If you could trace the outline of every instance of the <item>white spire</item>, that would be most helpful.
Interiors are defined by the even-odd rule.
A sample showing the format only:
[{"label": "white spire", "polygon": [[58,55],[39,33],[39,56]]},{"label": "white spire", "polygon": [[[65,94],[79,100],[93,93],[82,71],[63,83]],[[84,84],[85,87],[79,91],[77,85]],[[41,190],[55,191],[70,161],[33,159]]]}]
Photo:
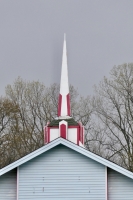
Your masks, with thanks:
[{"label": "white spire", "polygon": [[66,41],[66,34],[64,34],[64,42],[63,49],[62,66],[61,73],[60,90],[59,100],[58,109],[58,116],[70,116],[70,100],[69,89],[68,76],[67,59]]}]

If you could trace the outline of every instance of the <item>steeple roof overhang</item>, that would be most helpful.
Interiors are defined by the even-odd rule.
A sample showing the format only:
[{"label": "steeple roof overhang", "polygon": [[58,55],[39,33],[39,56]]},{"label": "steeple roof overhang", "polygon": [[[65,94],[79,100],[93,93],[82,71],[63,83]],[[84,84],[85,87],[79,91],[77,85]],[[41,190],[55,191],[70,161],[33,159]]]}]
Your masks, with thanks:
[{"label": "steeple roof overhang", "polygon": [[48,127],[56,127],[57,126],[58,127],[59,126],[59,122],[63,120],[67,121],[68,122],[68,126],[79,126],[79,125],[74,119],[70,117],[71,118],[64,118],[60,119],[59,117],[59,119],[55,119],[48,124]]}]

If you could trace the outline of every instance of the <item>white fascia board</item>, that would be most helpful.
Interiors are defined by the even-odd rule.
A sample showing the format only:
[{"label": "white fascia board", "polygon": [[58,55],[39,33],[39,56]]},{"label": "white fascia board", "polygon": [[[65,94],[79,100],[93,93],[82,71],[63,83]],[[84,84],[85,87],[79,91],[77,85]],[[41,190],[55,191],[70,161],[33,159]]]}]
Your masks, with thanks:
[{"label": "white fascia board", "polygon": [[46,145],[31,153],[20,159],[9,165],[5,167],[0,170],[0,176],[13,169],[36,157],[37,156],[47,151],[60,144],[61,144],[71,149],[76,151],[76,152],[80,153],[85,156],[102,164],[130,178],[133,179],[133,173],[111,162],[89,151],[84,148],[73,143],[65,139],[61,138],[58,138],[54,140]]},{"label": "white fascia board", "polygon": [[50,149],[51,149],[59,144],[60,144],[60,142],[61,138],[57,138],[59,139],[54,140],[46,145],[25,156],[14,162],[5,167],[0,170],[0,176],[17,167],[32,159],[45,152],[49,150]]},{"label": "white fascia board", "polygon": [[91,159],[96,161],[106,166],[107,167],[108,167],[126,176],[133,179],[133,173],[123,168],[116,164],[101,157],[91,152],[80,146],[76,145],[75,144],[68,141],[65,141],[65,144],[63,139],[62,144],[63,144],[68,147],[82,154],[83,155],[87,156],[88,158],[92,158]]}]

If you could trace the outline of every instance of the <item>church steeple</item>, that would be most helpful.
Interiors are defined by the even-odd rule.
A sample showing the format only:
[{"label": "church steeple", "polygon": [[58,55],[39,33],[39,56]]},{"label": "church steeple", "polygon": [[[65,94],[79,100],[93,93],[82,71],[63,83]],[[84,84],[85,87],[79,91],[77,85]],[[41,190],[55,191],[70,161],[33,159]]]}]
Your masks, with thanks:
[{"label": "church steeple", "polygon": [[68,79],[68,72],[67,61],[67,57],[66,40],[66,36],[64,33],[64,39],[63,50],[62,63],[61,76],[60,87],[60,91],[58,105],[58,117],[64,117],[69,116],[71,115],[70,102],[69,86]]},{"label": "church steeple", "polygon": [[61,78],[60,85],[60,89],[58,105],[58,117],[57,117],[47,124],[44,128],[44,143],[46,144],[59,137],[63,138],[72,142],[80,146],[84,147],[84,128],[81,122],[77,122],[71,117],[70,100],[69,90],[68,77],[67,58],[66,42],[66,38],[64,34],[63,54],[62,61]]}]

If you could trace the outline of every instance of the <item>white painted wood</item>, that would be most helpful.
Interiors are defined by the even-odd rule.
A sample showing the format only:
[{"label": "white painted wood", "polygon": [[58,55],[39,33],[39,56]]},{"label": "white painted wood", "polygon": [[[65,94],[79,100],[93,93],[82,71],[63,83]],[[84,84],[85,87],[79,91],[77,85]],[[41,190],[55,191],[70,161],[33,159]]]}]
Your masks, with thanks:
[{"label": "white painted wood", "polygon": [[19,200],[19,167],[17,167],[17,200]]},{"label": "white painted wood", "polygon": [[83,147],[84,149],[84,145],[79,141],[79,146]]},{"label": "white painted wood", "polygon": [[44,154],[43,154],[20,166],[20,187],[19,196],[20,200],[63,200],[105,200],[105,167],[99,163],[80,154],[62,145],[59,145],[54,148]]},{"label": "white painted wood", "polygon": [[133,200],[133,180],[124,175],[123,175],[119,173],[114,170],[108,168],[108,200]]},{"label": "white painted wood", "polygon": [[63,54],[62,61],[61,77],[60,86],[60,93],[62,96],[61,111],[61,116],[65,116],[69,115],[67,113],[67,101],[66,97],[68,93],[69,95],[69,87],[68,78],[68,74],[67,59],[67,55],[66,44],[66,40],[64,36]]},{"label": "white painted wood", "polygon": [[67,60],[67,55],[66,44],[66,40],[64,36],[63,52],[62,60],[62,64],[61,75],[60,90],[60,94],[64,95],[62,94],[67,95],[69,92],[69,88],[68,79],[68,75]]},{"label": "white painted wood", "polygon": [[59,136],[59,129],[50,129],[50,141],[57,139]]},{"label": "white painted wood", "polygon": [[68,128],[68,140],[76,144],[77,144],[77,128]]},{"label": "white painted wood", "polygon": [[0,200],[16,200],[17,198],[17,172],[16,168],[14,169],[9,172],[5,174],[0,177]]},{"label": "white painted wood", "polygon": [[107,167],[105,165],[105,196],[106,200],[108,200],[108,186],[107,177],[108,179],[107,171]]}]

